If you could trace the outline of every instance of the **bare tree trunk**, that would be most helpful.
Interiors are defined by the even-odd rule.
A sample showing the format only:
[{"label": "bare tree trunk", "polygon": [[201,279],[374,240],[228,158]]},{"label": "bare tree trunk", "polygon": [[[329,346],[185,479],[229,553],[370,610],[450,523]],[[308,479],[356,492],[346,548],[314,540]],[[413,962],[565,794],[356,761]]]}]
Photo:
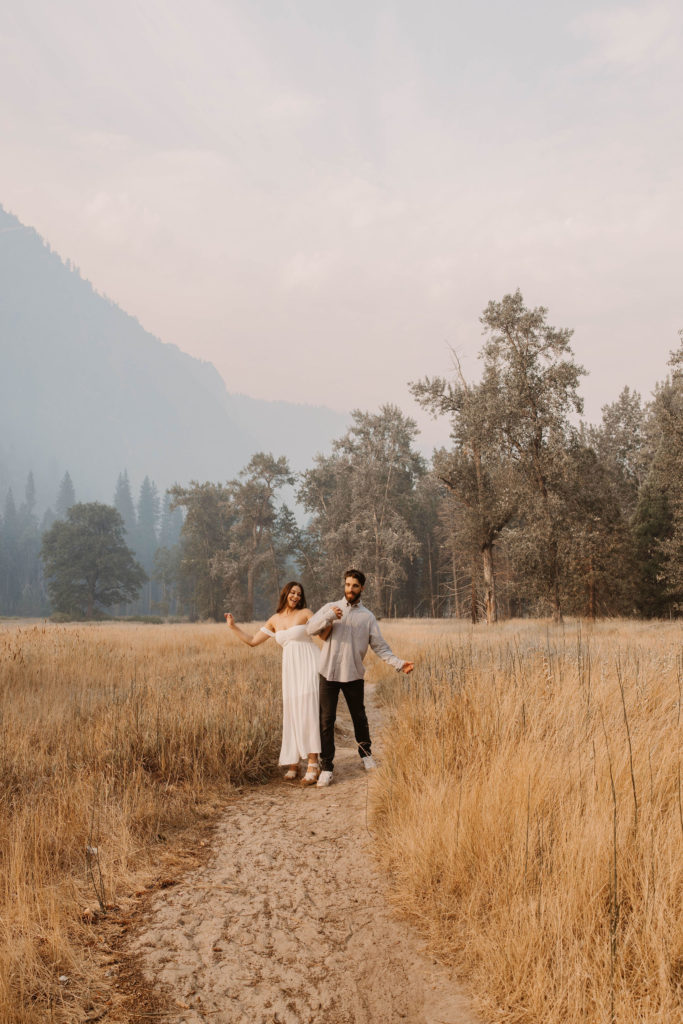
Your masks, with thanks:
[{"label": "bare tree trunk", "polygon": [[482,547],[483,565],[483,570],[485,585],[485,598],[486,616],[487,624],[491,624],[497,621],[496,596],[495,589],[495,578],[493,562],[493,545],[488,543]]},{"label": "bare tree trunk", "polygon": [[251,560],[247,570],[247,589],[246,602],[245,617],[247,621],[252,621],[253,617],[254,597],[255,569],[253,560]]},{"label": "bare tree trunk", "polygon": [[433,572],[431,550],[431,540],[428,535],[427,543],[428,549],[428,567],[429,575],[430,597],[430,610],[432,618],[436,617],[435,606],[435,599],[433,581]]},{"label": "bare tree trunk", "polygon": [[593,621],[596,617],[596,588],[593,556],[591,556],[589,560],[589,618]]},{"label": "bare tree trunk", "polygon": [[379,546],[376,546],[375,565],[375,588],[377,596],[377,616],[380,618],[385,615],[385,597],[381,579],[381,560]]},{"label": "bare tree trunk", "polygon": [[555,532],[555,525],[550,507],[550,501],[545,476],[541,467],[541,461],[539,453],[541,445],[540,435],[537,430],[537,435],[534,447],[534,463],[538,487],[542,500],[544,514],[548,531],[548,544],[550,576],[550,593],[553,610],[552,619],[557,622],[562,622],[562,616],[559,587],[558,547]]},{"label": "bare tree trunk", "polygon": [[458,620],[460,617],[460,606],[458,589],[457,563],[454,548],[452,554],[452,566],[453,586],[454,594],[455,616]]},{"label": "bare tree trunk", "polygon": [[477,624],[477,607],[476,584],[476,567],[473,561],[471,579],[471,620],[473,624]]},{"label": "bare tree trunk", "polygon": [[559,575],[557,551],[557,541],[553,536],[550,545],[551,558],[552,586],[553,620],[559,623],[563,621],[561,606],[559,586]]}]

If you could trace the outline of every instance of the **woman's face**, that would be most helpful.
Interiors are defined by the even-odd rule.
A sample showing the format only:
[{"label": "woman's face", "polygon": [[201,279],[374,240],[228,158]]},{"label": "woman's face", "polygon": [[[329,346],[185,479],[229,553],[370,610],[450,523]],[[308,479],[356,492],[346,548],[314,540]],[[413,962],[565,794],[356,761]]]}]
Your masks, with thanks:
[{"label": "woman's face", "polygon": [[302,594],[301,588],[297,585],[294,585],[289,592],[287,599],[287,605],[289,609],[294,609],[298,608],[301,600]]}]

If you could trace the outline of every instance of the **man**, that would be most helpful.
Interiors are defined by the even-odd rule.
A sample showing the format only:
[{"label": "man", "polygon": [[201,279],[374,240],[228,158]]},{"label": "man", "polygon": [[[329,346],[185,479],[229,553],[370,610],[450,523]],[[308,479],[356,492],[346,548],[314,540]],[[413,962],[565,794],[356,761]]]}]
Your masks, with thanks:
[{"label": "man", "polygon": [[353,722],[358,751],[366,770],[374,769],[376,765],[371,753],[371,741],[364,703],[364,670],[363,660],[369,644],[376,654],[395,668],[407,674],[413,671],[414,665],[394,656],[381,634],[376,618],[360,601],[365,582],[365,575],[357,569],[349,569],[345,574],[344,601],[325,605],[308,622],[306,628],[310,636],[322,633],[331,626],[332,630],[324,644],[320,664],[320,697],[321,771],[317,784],[318,788],[328,786],[333,782],[333,766],[335,750],[334,729],[339,693],[343,693]]}]

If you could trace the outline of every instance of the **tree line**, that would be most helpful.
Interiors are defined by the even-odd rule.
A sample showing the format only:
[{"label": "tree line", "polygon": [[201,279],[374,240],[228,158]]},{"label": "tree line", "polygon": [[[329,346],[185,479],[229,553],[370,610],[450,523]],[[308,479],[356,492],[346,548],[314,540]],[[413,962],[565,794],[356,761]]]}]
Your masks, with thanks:
[{"label": "tree line", "polygon": [[[266,616],[284,579],[302,578],[312,605],[337,595],[343,570],[353,563],[368,573],[367,601],[379,616],[452,616],[492,622],[501,617],[568,614],[592,617],[609,615],[668,616],[680,612],[683,586],[683,340],[649,401],[627,388],[607,407],[598,426],[583,423],[580,384],[585,372],[571,350],[571,330],[550,325],[545,307],[527,308],[519,291],[487,306],[482,315],[481,375],[469,381],[454,352],[452,375],[413,381],[409,387],[418,404],[449,423],[451,440],[428,461],[417,451],[417,424],[393,404],[372,413],[353,410],[350,428],[302,474],[293,474],[285,458],[257,452],[237,477],[224,483],[198,482],[172,488],[161,498],[147,477],[135,506],[125,472],[117,481],[109,525],[111,550],[128,551],[127,570],[119,563],[120,585],[104,596],[84,596],[74,597],[56,587],[63,572],[55,558],[61,535],[63,564],[68,566],[85,535],[88,517],[103,530],[102,506],[77,504],[63,481],[52,522],[35,523],[31,476],[19,510],[9,494],[0,526],[0,610],[6,614],[43,614],[49,606],[83,614],[105,606],[121,614],[156,614],[220,620],[227,609],[245,620]],[[301,512],[299,519],[282,499],[283,490],[293,491]]]}]

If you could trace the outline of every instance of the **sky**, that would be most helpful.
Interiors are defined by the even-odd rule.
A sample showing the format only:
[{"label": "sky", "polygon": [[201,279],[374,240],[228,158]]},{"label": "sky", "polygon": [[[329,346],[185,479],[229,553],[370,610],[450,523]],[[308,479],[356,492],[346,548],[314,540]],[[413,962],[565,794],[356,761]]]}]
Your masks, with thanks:
[{"label": "sky", "polygon": [[479,318],[488,301],[520,288],[528,306],[546,305],[552,325],[574,328],[573,351],[589,373],[583,384],[586,417],[595,421],[626,384],[646,394],[661,380],[683,324],[683,133],[681,129],[683,9],[678,0],[642,3],[452,0],[344,0],[122,0],[104,6],[85,0],[3,0],[0,24],[0,204],[36,229],[89,280],[160,338],[216,365],[230,390],[262,398],[373,410],[392,401],[417,417],[436,444],[443,426],[430,428],[408,394],[408,381],[450,373],[455,350],[467,375],[476,379],[482,336]]}]

